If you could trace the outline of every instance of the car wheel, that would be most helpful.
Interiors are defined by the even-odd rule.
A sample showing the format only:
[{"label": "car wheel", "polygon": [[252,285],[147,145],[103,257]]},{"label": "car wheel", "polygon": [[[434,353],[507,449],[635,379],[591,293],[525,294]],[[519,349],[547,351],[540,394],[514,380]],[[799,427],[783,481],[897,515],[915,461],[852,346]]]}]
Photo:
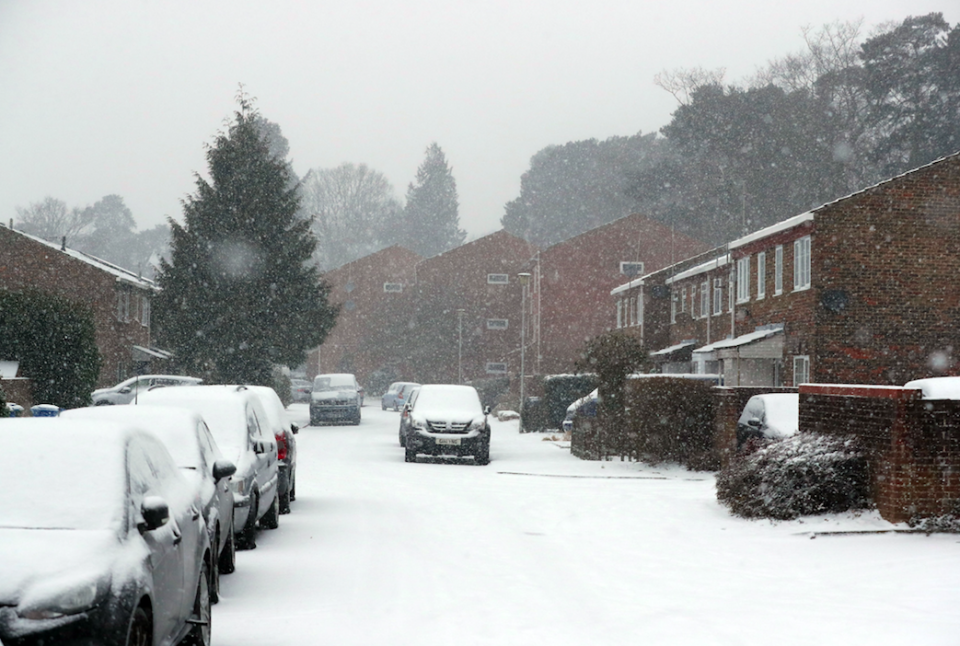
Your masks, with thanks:
[{"label": "car wheel", "polygon": [[382,410],[387,410],[387,406],[386,405],[382,403]]},{"label": "car wheel", "polygon": [[237,547],[242,550],[256,549],[255,531],[256,533],[256,515],[258,510],[259,500],[259,496],[255,493],[251,498],[251,506],[246,523],[239,536]]},{"label": "car wheel", "polygon": [[236,540],[231,528],[226,544],[220,553],[218,561],[218,569],[221,574],[229,574],[235,571],[236,551]]},{"label": "car wheel", "polygon": [[143,606],[138,606],[133,613],[128,631],[126,642],[126,646],[152,646],[152,623],[150,617]]},{"label": "car wheel", "polygon": [[291,511],[290,503],[291,501],[289,487],[288,491],[280,494],[279,501],[279,510],[280,514],[289,514]]},{"label": "car wheel", "polygon": [[182,643],[188,646],[209,646],[211,642],[211,600],[208,582],[208,567],[205,563],[200,575],[192,615],[187,621],[192,625],[190,631]]},{"label": "car wheel", "polygon": [[360,425],[361,421],[361,414],[359,408],[358,408],[354,418],[353,424],[356,425]]},{"label": "car wheel", "polygon": [[405,462],[411,463],[416,462],[417,456],[416,449],[410,446],[406,446],[405,455]]},{"label": "car wheel", "polygon": [[273,529],[277,529],[279,525],[279,518],[280,508],[279,495],[276,495],[268,510],[260,520],[261,527],[271,530]]},{"label": "car wheel", "polygon": [[490,447],[489,442],[485,442],[479,449],[474,457],[476,464],[481,465],[485,465],[489,464],[490,460],[489,453]]},{"label": "car wheel", "polygon": [[[219,602],[219,593],[220,587],[219,574],[220,576],[219,568],[214,566],[214,557],[212,553],[210,557],[210,562],[207,567],[207,571],[209,576],[209,591],[210,601],[213,605]],[[219,545],[219,536],[215,545],[213,546]]]}]

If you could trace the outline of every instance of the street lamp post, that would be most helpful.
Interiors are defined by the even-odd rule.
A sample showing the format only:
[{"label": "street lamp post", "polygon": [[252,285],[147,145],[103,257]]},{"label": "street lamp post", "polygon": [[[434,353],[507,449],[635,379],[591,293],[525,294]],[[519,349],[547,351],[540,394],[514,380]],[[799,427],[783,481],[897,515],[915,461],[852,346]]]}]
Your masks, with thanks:
[{"label": "street lamp post", "polygon": [[530,273],[522,272],[518,274],[518,281],[521,286],[521,342],[520,383],[519,387],[520,403],[519,409],[520,417],[518,424],[519,432],[523,432],[523,424],[522,415],[524,403],[525,360],[525,301],[526,291],[531,275]]},{"label": "street lamp post", "polygon": [[463,384],[462,361],[462,322],[465,311],[463,308],[457,310],[458,318],[458,384]]}]

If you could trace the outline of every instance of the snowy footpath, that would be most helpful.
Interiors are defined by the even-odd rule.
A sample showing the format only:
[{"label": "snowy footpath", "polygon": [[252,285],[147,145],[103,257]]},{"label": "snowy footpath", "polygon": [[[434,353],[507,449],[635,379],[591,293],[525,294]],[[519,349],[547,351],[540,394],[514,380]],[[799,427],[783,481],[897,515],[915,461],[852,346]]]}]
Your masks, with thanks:
[{"label": "snowy footpath", "polygon": [[260,531],[257,550],[238,553],[236,573],[222,578],[222,600],[213,610],[213,634],[215,646],[326,645],[606,645],[960,645],[960,537],[954,535],[838,534],[894,528],[873,513],[833,516],[778,523],[738,520],[716,502],[713,475],[633,463],[580,461],[541,434],[517,434],[517,422],[494,422],[490,466],[430,461],[407,465],[397,441],[398,414],[367,405],[361,426],[307,427],[307,406],[298,403],[289,408],[290,418],[304,426],[298,436],[297,500],[276,531]]}]

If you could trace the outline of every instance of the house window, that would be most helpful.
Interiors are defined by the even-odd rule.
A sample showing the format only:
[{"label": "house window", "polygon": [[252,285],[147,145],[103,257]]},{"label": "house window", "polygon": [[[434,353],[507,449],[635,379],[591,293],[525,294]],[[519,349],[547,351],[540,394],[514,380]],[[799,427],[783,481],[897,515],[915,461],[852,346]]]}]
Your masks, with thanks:
[{"label": "house window", "polygon": [[709,279],[701,284],[700,295],[701,299],[700,308],[701,317],[705,318],[709,316],[710,310],[710,300]]},{"label": "house window", "polygon": [[386,293],[402,293],[403,289],[403,285],[400,283],[391,283],[387,282],[383,284],[383,291]]},{"label": "house window", "polygon": [[624,318],[625,318],[625,325],[630,326],[635,325],[635,317],[634,300],[635,299],[631,298],[624,301],[624,303],[626,310]]},{"label": "house window", "polygon": [[728,311],[733,312],[734,308],[734,301],[735,291],[734,287],[736,278],[736,273],[733,271],[731,271],[729,276],[728,283]]},{"label": "house window", "polygon": [[619,329],[623,327],[623,302],[622,298],[617,300],[616,321],[616,327]]},{"label": "house window", "polygon": [[150,300],[145,296],[141,296],[141,315],[140,319],[141,325],[145,327],[149,327],[150,323],[150,316],[151,312],[150,307]]},{"label": "house window", "polygon": [[793,362],[793,385],[796,387],[803,383],[809,383],[810,379],[810,363],[809,356],[804,355],[800,356],[795,356]]},{"label": "house window", "polygon": [[620,273],[629,276],[641,276],[644,271],[644,263],[641,262],[620,261]]},{"label": "house window", "polygon": [[737,260],[737,295],[736,297],[737,303],[748,302],[750,297],[750,256]]},{"label": "house window", "polygon": [[130,293],[127,291],[117,291],[117,306],[116,317],[119,322],[130,322]]},{"label": "house window", "polygon": [[487,283],[500,285],[509,283],[509,278],[508,274],[487,274]]},{"label": "house window", "polygon": [[507,374],[507,364],[503,362],[486,362],[486,373],[491,374]]},{"label": "house window", "polygon": [[794,242],[794,290],[802,290],[810,287],[811,283],[811,237],[807,236]]},{"label": "house window", "polygon": [[718,315],[722,313],[723,295],[723,283],[722,278],[714,278],[714,295],[713,314]]},{"label": "house window", "polygon": [[678,295],[675,291],[671,291],[671,324],[676,323],[677,308],[678,302]]},{"label": "house window", "polygon": [[687,312],[687,288],[685,285],[682,289],[682,294],[680,308],[680,312]]},{"label": "house window", "polygon": [[775,249],[775,295],[780,295],[783,291],[783,245],[778,245]]},{"label": "house window", "polygon": [[695,313],[696,293],[696,285],[691,285],[690,290],[690,314],[692,318],[696,317]]},{"label": "house window", "polygon": [[636,308],[637,324],[642,326],[643,322],[643,298],[642,294],[637,297],[636,302]]},{"label": "house window", "polygon": [[757,255],[757,299],[763,299],[765,296],[765,252],[759,252]]},{"label": "house window", "polygon": [[486,326],[488,330],[506,330],[508,327],[508,319],[486,319]]}]

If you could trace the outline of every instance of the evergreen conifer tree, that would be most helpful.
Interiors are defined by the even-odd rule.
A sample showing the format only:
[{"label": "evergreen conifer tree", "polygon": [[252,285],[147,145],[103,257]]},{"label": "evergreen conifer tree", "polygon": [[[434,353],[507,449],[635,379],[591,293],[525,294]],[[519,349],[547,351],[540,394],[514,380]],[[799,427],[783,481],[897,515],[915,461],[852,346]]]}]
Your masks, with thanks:
[{"label": "evergreen conifer tree", "polygon": [[321,344],[335,322],[338,309],[328,302],[329,288],[315,267],[307,264],[316,245],[308,220],[298,219],[299,194],[287,162],[273,154],[259,124],[261,117],[241,92],[238,111],[225,132],[221,132],[207,152],[210,181],[196,175],[197,192],[184,201],[184,225],[172,221],[172,261],[162,261],[157,280],[162,290],[154,304],[160,337],[174,352],[181,367],[212,382],[270,384],[273,365],[300,365],[307,350]]},{"label": "evergreen conifer tree", "polygon": [[424,161],[418,168],[415,181],[409,185],[404,212],[401,244],[424,257],[430,257],[456,247],[464,242],[466,235],[459,227],[458,202],[456,184],[443,152],[437,143],[433,143],[427,148]]}]

